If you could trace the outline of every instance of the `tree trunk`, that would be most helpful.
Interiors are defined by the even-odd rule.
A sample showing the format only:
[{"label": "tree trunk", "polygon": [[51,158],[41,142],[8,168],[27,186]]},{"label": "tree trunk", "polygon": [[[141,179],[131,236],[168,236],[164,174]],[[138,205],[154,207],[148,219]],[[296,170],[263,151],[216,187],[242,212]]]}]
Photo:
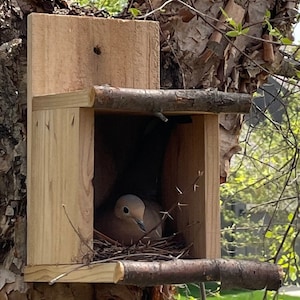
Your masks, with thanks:
[{"label": "tree trunk", "polygon": [[[270,10],[273,20],[273,25],[279,28],[284,35],[289,36],[294,15],[293,10],[300,1],[246,0],[213,1],[209,0],[195,1],[185,1],[191,5],[184,5],[179,1],[170,3],[161,10],[162,0],[145,1],[141,0],[135,3],[135,7],[144,13],[155,10],[149,17],[160,22],[161,28],[161,87],[170,89],[189,88],[214,88],[220,91],[251,93],[267,79],[267,71],[275,72],[280,69],[282,57],[279,48],[261,41],[267,32],[262,25],[266,10]],[[1,219],[0,262],[3,266],[1,272],[0,299],[28,299],[29,293],[33,299],[140,299],[147,291],[129,286],[91,285],[69,284],[58,284],[53,287],[43,284],[27,285],[22,282],[22,269],[25,263],[26,247],[26,128],[26,16],[33,11],[52,13],[54,7],[52,1],[30,0],[2,0],[0,4],[0,163],[0,213]],[[230,157],[239,150],[238,136],[241,125],[240,115],[221,115],[220,121],[221,137],[221,166],[220,173],[221,181],[225,181],[228,173]],[[227,30],[225,25],[215,20],[225,20],[218,7],[223,7],[229,16],[244,27],[251,25],[246,36],[240,35],[235,38],[224,37],[222,31]],[[56,4],[61,7],[67,5],[62,1],[56,0]],[[280,23],[280,17],[291,17]],[[71,12],[76,14],[76,9]]]},{"label": "tree trunk", "polygon": [[0,264],[2,264],[1,272],[0,299],[6,299],[6,294],[10,294],[10,299],[27,299],[25,293],[27,289],[27,285],[22,282],[21,272],[26,258],[26,218],[25,220],[26,207],[26,90],[26,20],[18,4],[14,1],[7,1],[0,2],[0,216],[1,220],[0,225]]}]

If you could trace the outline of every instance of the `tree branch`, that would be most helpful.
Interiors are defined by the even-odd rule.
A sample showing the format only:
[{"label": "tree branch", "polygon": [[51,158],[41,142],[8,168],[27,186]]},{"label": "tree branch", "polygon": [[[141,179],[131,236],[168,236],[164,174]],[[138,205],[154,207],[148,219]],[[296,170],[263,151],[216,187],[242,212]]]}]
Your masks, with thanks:
[{"label": "tree branch", "polygon": [[154,285],[197,282],[218,281],[222,281],[222,287],[231,288],[241,288],[253,290],[263,289],[272,290],[278,290],[282,283],[283,273],[281,268],[274,264],[240,260],[212,259],[187,259],[183,260],[179,259],[178,260],[166,261],[143,262],[129,261],[120,261],[119,264],[121,276],[117,278],[121,278],[117,283],[129,285],[131,284],[138,285]]},{"label": "tree branch", "polygon": [[173,114],[202,113],[210,112],[213,113],[248,113],[251,106],[251,96],[247,94],[235,93],[230,93],[220,92],[216,90],[158,90],[142,89],[118,88],[107,86],[94,86],[95,92],[95,101],[94,108],[107,111],[108,110],[123,112],[150,113],[155,113],[159,112]]}]

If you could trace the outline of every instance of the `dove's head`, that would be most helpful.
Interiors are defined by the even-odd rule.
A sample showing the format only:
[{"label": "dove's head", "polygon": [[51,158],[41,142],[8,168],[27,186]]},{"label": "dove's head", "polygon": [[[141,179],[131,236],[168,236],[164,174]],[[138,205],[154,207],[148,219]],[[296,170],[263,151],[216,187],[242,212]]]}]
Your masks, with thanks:
[{"label": "dove's head", "polygon": [[128,194],[120,197],[117,201],[114,210],[115,216],[125,221],[130,223],[134,222],[139,228],[141,230],[145,232],[145,228],[143,218],[144,218],[145,206],[144,202],[138,197],[134,195],[130,194]]}]

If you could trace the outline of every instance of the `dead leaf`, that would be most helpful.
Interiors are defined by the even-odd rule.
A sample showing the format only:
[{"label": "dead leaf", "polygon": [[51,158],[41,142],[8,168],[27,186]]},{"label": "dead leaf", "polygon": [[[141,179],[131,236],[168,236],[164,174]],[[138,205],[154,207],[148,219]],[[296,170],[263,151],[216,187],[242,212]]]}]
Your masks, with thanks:
[{"label": "dead leaf", "polygon": [[178,14],[181,18],[183,22],[187,23],[192,20],[195,16],[190,10],[184,7],[180,9],[179,8]]}]

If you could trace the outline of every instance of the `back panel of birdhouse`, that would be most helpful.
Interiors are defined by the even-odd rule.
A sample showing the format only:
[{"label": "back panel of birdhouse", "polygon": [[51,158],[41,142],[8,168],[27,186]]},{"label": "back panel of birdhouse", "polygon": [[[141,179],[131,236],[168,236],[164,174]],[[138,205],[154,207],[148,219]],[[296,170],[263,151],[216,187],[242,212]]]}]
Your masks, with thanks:
[{"label": "back panel of birdhouse", "polygon": [[94,112],[92,108],[82,108],[78,107],[59,109],[48,109],[32,110],[32,97],[42,95],[75,91],[99,84],[107,84],[115,86],[138,88],[159,88],[159,33],[158,24],[154,22],[130,21],[84,17],[64,16],[40,14],[31,14],[28,18],[28,210],[27,261],[28,265],[47,264],[64,264],[80,262],[91,253],[93,233],[93,187],[92,182],[94,170]]}]

